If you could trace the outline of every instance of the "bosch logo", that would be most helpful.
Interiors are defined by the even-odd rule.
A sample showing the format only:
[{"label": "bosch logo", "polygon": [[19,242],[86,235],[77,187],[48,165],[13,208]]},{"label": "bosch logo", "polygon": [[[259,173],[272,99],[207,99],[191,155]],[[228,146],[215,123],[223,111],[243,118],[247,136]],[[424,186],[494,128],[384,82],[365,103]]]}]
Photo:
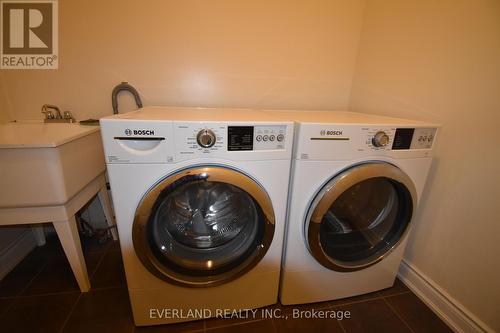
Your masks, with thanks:
[{"label": "bosch logo", "polygon": [[126,128],[125,133],[127,136],[136,135],[151,136],[155,135],[155,134],[154,130],[146,130],[142,129],[136,130],[137,129],[131,130],[132,129],[127,129]]},{"label": "bosch logo", "polygon": [[153,135],[155,134],[153,130],[133,130],[134,135]]},{"label": "bosch logo", "polygon": [[338,136],[343,134],[343,132],[339,130],[321,130],[320,133],[321,136],[326,136],[324,135],[333,136]]}]

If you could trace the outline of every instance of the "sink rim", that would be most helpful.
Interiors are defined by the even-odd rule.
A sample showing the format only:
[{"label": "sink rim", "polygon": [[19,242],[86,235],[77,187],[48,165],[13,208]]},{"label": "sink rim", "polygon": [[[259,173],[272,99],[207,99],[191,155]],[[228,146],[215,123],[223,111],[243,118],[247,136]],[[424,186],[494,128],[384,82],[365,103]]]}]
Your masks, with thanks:
[{"label": "sink rim", "polygon": [[86,126],[75,123],[49,123],[29,121],[17,121],[4,124],[0,124],[0,149],[10,149],[43,148],[55,148],[62,145],[99,131],[101,126]]}]

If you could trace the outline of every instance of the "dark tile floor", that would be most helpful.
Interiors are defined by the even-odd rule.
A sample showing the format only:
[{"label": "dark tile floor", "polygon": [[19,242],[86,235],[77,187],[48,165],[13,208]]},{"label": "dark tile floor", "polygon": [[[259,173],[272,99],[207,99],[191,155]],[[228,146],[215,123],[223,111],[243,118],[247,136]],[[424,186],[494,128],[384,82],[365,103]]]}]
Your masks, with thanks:
[{"label": "dark tile floor", "polygon": [[[254,319],[210,319],[180,324],[134,328],[119,247],[117,242],[98,244],[90,240],[83,241],[84,251],[92,286],[91,292],[81,294],[57,238],[50,237],[46,246],[37,248],[0,282],[0,332],[123,332],[127,333],[186,332],[211,332],[215,333],[230,332],[383,332],[452,332],[447,326],[398,279],[392,288],[366,295],[340,300],[297,306],[284,306],[277,304],[269,307],[270,310],[279,309],[283,317],[288,316],[289,319],[271,319],[258,316]],[[293,308],[304,310],[318,309],[351,312],[351,318],[342,320],[330,319],[292,319]]]}]

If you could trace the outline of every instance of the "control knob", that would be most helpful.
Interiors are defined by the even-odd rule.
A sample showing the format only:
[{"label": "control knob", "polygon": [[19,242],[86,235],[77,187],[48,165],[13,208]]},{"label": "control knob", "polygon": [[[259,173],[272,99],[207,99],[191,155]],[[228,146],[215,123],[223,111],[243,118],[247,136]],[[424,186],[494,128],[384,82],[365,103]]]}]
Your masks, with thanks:
[{"label": "control knob", "polygon": [[372,142],[373,146],[378,147],[382,147],[386,146],[389,142],[390,139],[388,135],[383,131],[380,131],[376,133],[372,139]]},{"label": "control knob", "polygon": [[197,142],[201,147],[205,148],[209,148],[213,146],[216,142],[216,136],[214,132],[212,130],[208,129],[204,129],[204,130],[199,131],[197,135]]}]

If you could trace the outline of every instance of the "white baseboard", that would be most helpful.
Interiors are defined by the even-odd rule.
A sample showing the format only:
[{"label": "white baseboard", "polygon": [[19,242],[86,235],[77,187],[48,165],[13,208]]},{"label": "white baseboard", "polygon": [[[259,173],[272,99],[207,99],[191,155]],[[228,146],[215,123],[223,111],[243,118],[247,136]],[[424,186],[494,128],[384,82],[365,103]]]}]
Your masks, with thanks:
[{"label": "white baseboard", "polygon": [[428,306],[444,321],[456,332],[464,333],[477,332],[493,332],[495,331],[470,312],[464,306],[436,284],[435,282],[405,260],[402,261],[399,271],[398,277]]},{"label": "white baseboard", "polygon": [[10,245],[0,252],[0,281],[21,261],[36,247],[36,242],[30,228],[28,228],[18,236],[16,239],[12,241]]}]

